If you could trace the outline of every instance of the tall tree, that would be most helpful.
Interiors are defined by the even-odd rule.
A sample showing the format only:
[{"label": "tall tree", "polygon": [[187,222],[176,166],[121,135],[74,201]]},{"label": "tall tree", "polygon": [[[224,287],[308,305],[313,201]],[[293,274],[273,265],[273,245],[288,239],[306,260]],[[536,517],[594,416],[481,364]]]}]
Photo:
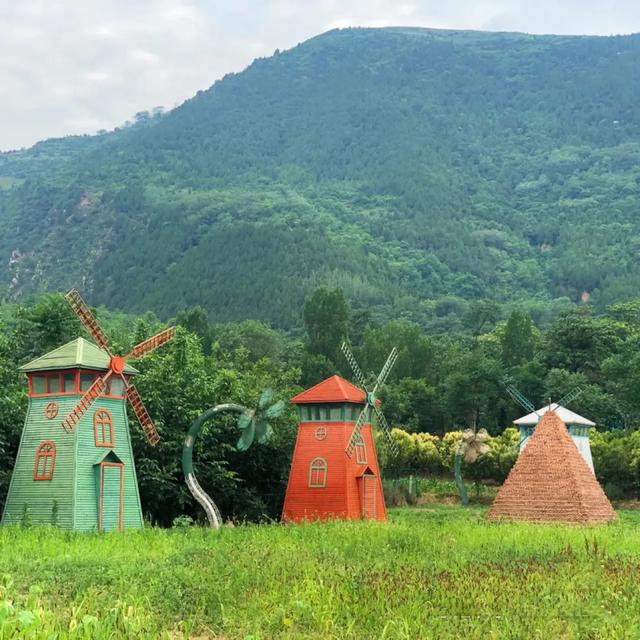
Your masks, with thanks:
[{"label": "tall tree", "polygon": [[516,366],[531,360],[534,354],[534,329],[532,321],[529,315],[525,312],[518,310],[514,310],[508,318],[504,332],[501,337],[502,355],[503,364],[507,367],[511,367]]},{"label": "tall tree", "polygon": [[310,298],[305,302],[303,316],[306,332],[306,347],[308,352],[314,355],[321,355],[335,363],[341,341],[347,337],[350,314],[349,306],[341,289],[330,289],[322,287],[316,290]]}]

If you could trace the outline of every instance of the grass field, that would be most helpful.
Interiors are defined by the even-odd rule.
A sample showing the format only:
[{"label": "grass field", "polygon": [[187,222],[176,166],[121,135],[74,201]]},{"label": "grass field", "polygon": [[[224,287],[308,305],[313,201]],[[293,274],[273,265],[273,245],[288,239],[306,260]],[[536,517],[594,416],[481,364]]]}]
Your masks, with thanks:
[{"label": "grass field", "polygon": [[5,528],[0,531],[0,638],[111,638],[115,637],[294,638],[546,638],[640,638],[640,513],[621,511],[619,523],[591,528],[485,523],[485,509],[436,506],[391,510],[389,523],[336,523],[295,526],[270,525],[226,528],[217,534],[204,529],[158,530],[102,535],[73,534],[44,528]]}]

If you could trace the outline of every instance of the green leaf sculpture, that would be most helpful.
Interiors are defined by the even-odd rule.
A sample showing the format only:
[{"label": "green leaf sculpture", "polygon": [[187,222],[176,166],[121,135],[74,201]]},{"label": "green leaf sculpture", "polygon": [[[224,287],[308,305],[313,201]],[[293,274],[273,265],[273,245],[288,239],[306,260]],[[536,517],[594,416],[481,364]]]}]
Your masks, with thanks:
[{"label": "green leaf sculpture", "polygon": [[265,389],[261,395],[258,406],[255,410],[247,410],[239,416],[238,427],[242,433],[236,445],[237,449],[241,451],[246,451],[256,439],[261,444],[266,443],[274,432],[268,420],[276,418],[281,415],[284,409],[284,402],[280,400],[274,403],[275,394],[272,389]]}]

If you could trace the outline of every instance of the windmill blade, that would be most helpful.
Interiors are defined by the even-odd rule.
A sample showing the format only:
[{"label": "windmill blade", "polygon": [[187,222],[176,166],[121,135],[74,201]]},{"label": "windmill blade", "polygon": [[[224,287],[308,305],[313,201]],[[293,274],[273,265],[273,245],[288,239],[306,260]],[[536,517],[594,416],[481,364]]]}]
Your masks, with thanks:
[{"label": "windmill blade", "polygon": [[356,360],[347,343],[343,342],[341,346],[341,349],[346,359],[351,367],[355,377],[356,381],[363,389],[366,388],[366,380]]},{"label": "windmill blade", "polygon": [[107,389],[107,381],[112,374],[111,370],[103,376],[98,377],[84,394],[72,410],[62,422],[63,427],[67,433],[71,433],[99,396],[104,394]]},{"label": "windmill blade", "polygon": [[273,430],[269,422],[265,420],[257,420],[255,428],[255,437],[257,441],[261,444],[266,444],[269,440],[273,434]]},{"label": "windmill blade", "polygon": [[560,399],[556,404],[558,405],[565,406],[574,400],[580,395],[584,392],[584,389],[578,387],[567,394]]},{"label": "windmill blade", "polygon": [[250,414],[251,418],[246,426],[243,430],[241,435],[235,447],[240,451],[246,451],[250,447],[253,442],[255,438],[256,432],[256,422],[253,414]]},{"label": "windmill blade", "polygon": [[359,440],[362,428],[366,421],[368,415],[369,405],[366,405],[361,412],[355,425],[349,440],[346,450],[345,450],[348,457],[352,457],[357,443]]},{"label": "windmill blade", "polygon": [[374,410],[376,414],[378,421],[378,426],[382,427],[382,429],[386,436],[389,442],[389,447],[394,457],[397,456],[399,451],[397,445],[393,439],[391,435],[391,429],[387,422],[385,417],[381,410],[376,406],[374,406]]},{"label": "windmill blade", "polygon": [[267,405],[271,404],[275,396],[275,392],[270,388],[268,388],[263,391],[261,395],[258,404],[258,408],[261,410],[268,406]]},{"label": "windmill blade", "polygon": [[398,352],[396,347],[394,347],[391,352],[377,379],[376,383],[372,392],[374,396],[377,391],[385,382],[398,357]]},{"label": "windmill blade", "polygon": [[269,407],[262,413],[265,418],[275,418],[280,416],[285,408],[285,404],[283,400],[279,400],[274,404]]},{"label": "windmill blade", "polygon": [[241,430],[245,430],[249,425],[254,418],[254,412],[247,410],[240,415],[238,422],[238,428]]},{"label": "windmill blade", "polygon": [[147,354],[164,345],[174,338],[176,331],[175,327],[171,327],[144,341],[135,346],[124,358],[124,360],[133,359],[137,359]]},{"label": "windmill blade", "polygon": [[517,403],[519,404],[529,412],[538,414],[537,413],[535,408],[530,401],[513,386],[509,384],[505,384],[505,388],[510,397]]},{"label": "windmill blade", "polygon": [[158,434],[154,424],[150,417],[148,412],[143,404],[139,394],[137,390],[133,384],[127,384],[126,389],[126,393],[127,397],[148,441],[151,446],[155,446],[160,440],[159,434]]},{"label": "windmill blade", "polygon": [[66,293],[65,298],[72,309],[83,324],[95,342],[111,356],[113,355],[110,350],[108,344],[108,339],[100,327],[95,317],[76,289],[71,289]]}]

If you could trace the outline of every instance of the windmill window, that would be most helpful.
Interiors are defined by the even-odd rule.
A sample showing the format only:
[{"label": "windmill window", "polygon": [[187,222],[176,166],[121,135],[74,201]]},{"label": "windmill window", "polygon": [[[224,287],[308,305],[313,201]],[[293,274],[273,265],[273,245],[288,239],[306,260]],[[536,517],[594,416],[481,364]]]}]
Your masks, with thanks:
[{"label": "windmill window", "polygon": [[124,397],[124,383],[121,377],[116,378],[110,378],[110,388],[109,395],[119,397]]},{"label": "windmill window", "polygon": [[48,376],[48,393],[51,394],[60,393],[61,389],[61,382],[59,374],[55,374]]},{"label": "windmill window", "polygon": [[100,409],[94,413],[94,438],[96,447],[114,447],[114,442],[113,421],[111,413],[104,409]]},{"label": "windmill window", "polygon": [[54,442],[47,440],[41,443],[37,449],[34,467],[33,479],[37,481],[47,481],[52,480],[54,469],[56,448]]},{"label": "windmill window", "polygon": [[46,394],[47,390],[46,383],[46,377],[43,375],[33,375],[31,381],[32,379],[32,390],[33,394]]},{"label": "windmill window", "polygon": [[72,393],[76,391],[75,373],[64,373],[63,377],[64,393]]},{"label": "windmill window", "polygon": [[322,488],[326,487],[327,475],[327,464],[325,459],[321,458],[316,458],[312,460],[309,469],[309,488]]},{"label": "windmill window", "polygon": [[342,414],[342,407],[340,406],[332,406],[334,407],[330,407],[330,415],[329,419],[332,421],[337,421],[341,420]]},{"label": "windmill window", "polygon": [[314,416],[316,420],[321,420],[321,407],[319,406],[315,406],[314,409]]},{"label": "windmill window", "polygon": [[357,405],[353,405],[351,408],[351,420],[355,422],[357,419],[359,415],[359,409],[360,409]]},{"label": "windmill window", "polygon": [[96,379],[96,375],[89,373],[82,373],[80,376],[80,392],[84,392],[88,390]]},{"label": "windmill window", "polygon": [[355,442],[355,459],[358,464],[367,464],[367,454],[365,442],[362,434],[359,434],[357,439]]}]

